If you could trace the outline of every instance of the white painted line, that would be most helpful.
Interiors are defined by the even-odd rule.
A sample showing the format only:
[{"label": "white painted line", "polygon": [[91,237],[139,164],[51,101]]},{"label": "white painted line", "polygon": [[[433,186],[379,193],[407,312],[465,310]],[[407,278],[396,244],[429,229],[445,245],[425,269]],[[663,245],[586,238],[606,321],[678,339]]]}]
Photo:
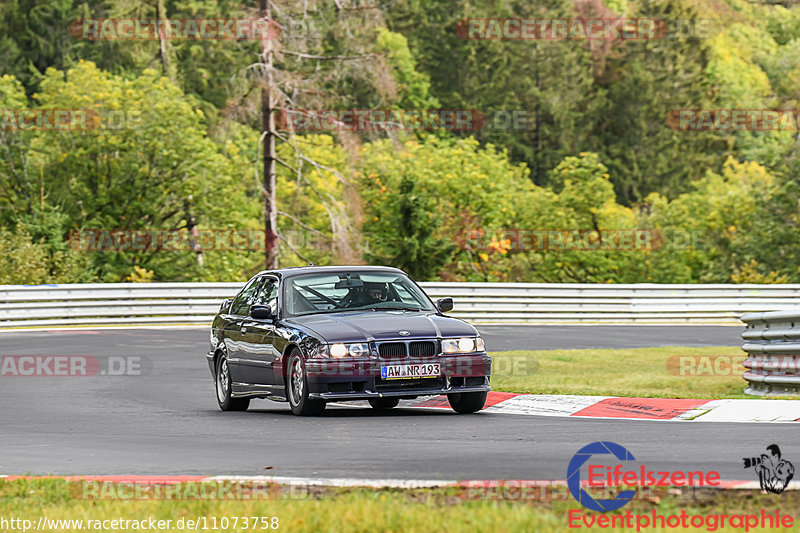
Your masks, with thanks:
[{"label": "white painted line", "polygon": [[[566,485],[566,480],[489,479],[463,480],[383,479],[333,478],[270,476],[246,476],[226,475],[212,476],[190,481],[180,481],[181,475],[174,476],[155,476],[160,484],[170,478],[175,478],[177,482],[189,483],[194,482],[233,482],[245,484],[276,484],[286,486],[308,486],[354,488],[386,488],[409,489],[449,487],[476,487],[510,483],[515,485],[528,484],[533,486]],[[720,480],[719,490],[759,490],[760,486],[757,480]],[[126,476],[112,475],[89,475],[85,476],[33,476],[28,479],[80,479],[84,477],[100,480],[104,478],[109,482],[120,482],[120,478]],[[800,490],[800,481],[796,480],[789,483],[785,490]],[[0,475],[0,479],[8,477],[8,475]]]},{"label": "white painted line", "polygon": [[230,481],[254,483],[275,483],[283,485],[293,485],[339,487],[397,488],[407,489],[445,487],[456,485],[457,480],[382,479],[334,478],[316,478],[269,476],[215,476],[206,479],[206,481]]},{"label": "white painted line", "polygon": [[[328,478],[287,477],[283,476],[223,476],[208,477],[204,481],[212,482],[231,481],[242,483],[272,483],[290,486],[311,486],[353,488],[363,487],[368,488],[394,488],[407,489],[461,486],[468,487],[507,482],[519,483],[527,483],[537,485],[567,485],[567,480],[522,480],[518,479],[506,480],[451,480],[391,479]],[[759,481],[745,480],[720,480],[720,490],[760,490]],[[785,490],[800,490],[800,481],[795,480],[789,483]]]},{"label": "white painted line", "polygon": [[[602,321],[588,320],[570,321],[558,320],[550,321],[506,322],[484,321],[477,319],[470,319],[465,316],[461,318],[476,326],[539,326],[543,325],[564,326],[595,326],[599,325],[606,326],[646,326],[650,327],[657,326],[673,327],[678,326],[691,326],[695,327],[706,326],[721,326],[742,328],[746,325],[737,319],[730,319],[722,321],[710,321],[694,320],[690,322],[650,322],[639,319],[619,319],[612,321]],[[731,320],[737,320],[733,323]]]},{"label": "white painted line", "polygon": [[703,422],[748,422],[791,423],[800,420],[800,401],[794,400],[737,399],[729,399],[725,400],[713,400],[701,406],[696,410],[706,412],[696,414],[693,420]]}]

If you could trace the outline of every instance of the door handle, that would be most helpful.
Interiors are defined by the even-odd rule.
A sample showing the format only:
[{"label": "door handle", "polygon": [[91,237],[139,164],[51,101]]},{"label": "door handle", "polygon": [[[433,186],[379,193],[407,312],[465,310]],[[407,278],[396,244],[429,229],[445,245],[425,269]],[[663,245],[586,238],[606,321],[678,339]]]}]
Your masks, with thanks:
[{"label": "door handle", "polygon": [[242,324],[240,329],[241,333],[246,333],[247,331],[247,326],[244,324]]}]

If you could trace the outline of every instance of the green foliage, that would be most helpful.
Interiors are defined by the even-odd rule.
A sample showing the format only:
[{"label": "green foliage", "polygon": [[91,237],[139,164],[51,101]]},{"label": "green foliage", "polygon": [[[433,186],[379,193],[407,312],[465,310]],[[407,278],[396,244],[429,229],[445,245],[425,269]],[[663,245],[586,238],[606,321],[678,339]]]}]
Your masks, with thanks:
[{"label": "green foliage", "polygon": [[31,235],[20,225],[16,230],[11,230],[0,227],[0,285],[9,284],[32,284],[69,283],[93,281],[91,277],[87,275],[85,259],[75,252],[64,247],[60,251],[46,242],[34,240]]},{"label": "green foliage", "polygon": [[[472,139],[460,140],[423,136],[420,141],[406,141],[399,151],[389,140],[375,142],[365,146],[361,155],[360,174],[360,190],[365,210],[363,232],[368,237],[369,249],[365,257],[371,262],[391,264],[417,274],[422,279],[435,279],[454,256],[456,242],[461,241],[462,249],[466,232],[487,228],[502,228],[512,222],[516,209],[513,204],[532,188],[527,179],[528,169],[509,163],[506,154],[490,146],[480,150],[478,142]],[[461,250],[452,269],[452,275],[474,269],[468,250]]]},{"label": "green foliage", "polygon": [[771,50],[759,51],[753,50],[753,43],[763,43],[772,39],[752,26],[732,25],[728,32],[719,35],[711,40],[711,55],[707,69],[707,75],[717,94],[716,101],[723,107],[731,107],[747,109],[755,109],[762,108],[770,91],[770,83],[768,77],[760,67],[753,62],[756,53],[775,54],[775,45]]},{"label": "green foliage", "polygon": [[766,23],[766,29],[775,41],[780,45],[784,45],[797,38],[800,33],[800,12],[796,9],[790,9],[780,5],[775,5],[768,9],[761,10],[760,16]]},{"label": "green foliage", "polygon": [[601,163],[597,154],[590,153],[575,157],[567,157],[554,169],[552,182],[554,191],[563,199],[561,203],[565,207],[590,218],[594,223],[598,213],[605,205],[616,201],[612,185],[608,178],[607,168]]},{"label": "green foliage", "polygon": [[377,49],[388,54],[388,61],[392,67],[392,71],[400,94],[396,104],[402,109],[433,109],[438,108],[439,104],[435,97],[430,95],[430,81],[428,76],[417,71],[416,61],[408,47],[408,40],[401,34],[384,29],[379,32],[377,43]]},{"label": "green foliage", "polygon": [[523,1],[465,1],[455,5],[449,1],[397,0],[390,5],[388,25],[405,35],[422,71],[430,77],[432,92],[446,109],[477,109],[487,113],[498,110],[525,112],[531,127],[517,131],[488,127],[475,134],[482,143],[505,147],[515,161],[523,161],[531,168],[531,179],[538,184],[546,183],[550,171],[565,156],[589,146],[590,125],[603,103],[603,93],[592,89],[592,58],[589,49],[567,41],[532,41],[466,40],[455,34],[456,24],[466,18],[567,18],[574,15],[573,2],[565,0],[544,3]]},{"label": "green foliage", "polygon": [[454,244],[443,237],[435,235],[435,229],[442,218],[436,212],[435,205],[431,197],[425,194],[417,194],[415,181],[408,176],[402,176],[396,194],[388,196],[396,202],[396,211],[387,213],[386,225],[396,228],[396,232],[380,236],[380,247],[389,253],[380,259],[384,262],[400,265],[413,277],[420,279],[429,279],[435,276],[449,260],[454,250]]},{"label": "green foliage", "polygon": [[[17,218],[37,211],[39,203],[55,206],[64,216],[59,230],[63,241],[69,230],[86,228],[172,230],[185,228],[189,209],[197,217],[201,226],[213,228],[220,224],[238,229],[257,216],[257,204],[248,201],[244,179],[250,169],[240,166],[234,146],[220,147],[206,136],[202,115],[174,84],[152,71],[145,71],[142,76],[129,80],[100,71],[93,63],[82,62],[66,72],[49,69],[35,98],[42,109],[86,109],[96,112],[100,119],[95,128],[80,132],[36,131],[15,139],[18,133],[7,132],[8,143],[15,143],[21,154],[16,158],[18,165],[0,176],[9,211]],[[182,252],[151,251],[138,254],[115,251],[97,253],[93,260],[98,278],[111,281],[124,278],[136,264],[153,271],[160,280],[195,278],[201,275],[193,252],[187,250]],[[243,257],[219,259],[243,266]],[[110,116],[124,117],[119,121],[105,121]]]},{"label": "green foliage", "polygon": [[315,264],[350,263],[358,261],[359,257],[356,249],[353,221],[358,218],[358,202],[349,179],[347,168],[348,157],[344,149],[336,144],[331,136],[323,135],[293,136],[290,141],[279,146],[278,153],[281,160],[288,162],[292,169],[280,165],[277,173],[279,217],[278,225],[283,241],[279,248],[281,266],[300,266],[311,262]]},{"label": "green foliage", "polygon": [[[735,0],[718,2],[619,0],[572,2],[396,0],[379,8],[330,2],[281,2],[278,16],[285,29],[276,45],[275,78],[279,108],[369,108],[509,110],[526,113],[530,128],[510,131],[491,124],[479,131],[407,134],[336,131],[329,135],[281,135],[278,145],[278,198],[281,265],[375,262],[399,266],[421,279],[571,282],[800,282],[800,194],[797,132],[682,132],[667,127],[666,114],[677,109],[800,108],[800,8]],[[82,17],[158,18],[160,10],[174,18],[255,16],[255,6],[229,0],[178,0],[171,2],[12,0],[0,5],[6,31],[0,37],[0,110],[87,109],[105,118],[111,111],[127,120],[120,128],[102,123],[87,131],[0,131],[0,240],[4,282],[212,280],[242,279],[261,268],[264,250],[220,251],[210,250],[81,252],[67,246],[70,231],[93,228],[169,230],[204,229],[258,230],[263,227],[262,158],[259,115],[261,79],[256,68],[258,41],[167,41],[152,40],[91,42],[70,37],[68,23]],[[711,35],[639,41],[465,40],[454,29],[465,18],[577,18],[618,16],[711,21]],[[520,249],[508,229],[563,231],[653,230],[654,246],[643,250]],[[481,247],[469,246],[470,232],[480,234]],[[348,57],[345,61],[319,59],[327,55]]]},{"label": "green foliage", "polygon": [[[271,498],[205,499],[188,497],[155,502],[143,499],[102,498],[92,502],[82,495],[87,481],[21,476],[0,481],[0,512],[5,516],[45,516],[54,523],[82,522],[84,529],[97,528],[113,521],[139,525],[145,515],[172,530],[186,528],[193,522],[204,527],[216,517],[229,517],[230,523],[246,524],[243,517],[265,517],[263,525],[275,523],[275,530],[303,533],[332,530],[330,524],[337,521],[336,532],[347,533],[361,532],[368,521],[376,531],[389,531],[470,533],[476,531],[501,531],[505,533],[558,532],[565,530],[567,517],[588,522],[604,515],[586,515],[583,507],[562,488],[548,488],[546,493],[533,485],[510,482],[486,486],[466,485],[418,489],[315,487],[313,494],[294,487]],[[685,494],[665,489],[649,492],[647,498],[635,498],[624,510],[634,515],[677,515],[706,517],[711,509],[734,513],[739,523],[746,521],[745,515],[788,516],[782,512],[800,505],[800,496],[793,490],[786,491],[780,498],[767,498],[755,491],[707,490],[701,498],[687,498]],[[570,388],[589,383],[605,386],[613,397],[625,389],[613,389],[611,384],[626,377],[626,373],[608,370],[631,357],[633,350],[619,351],[607,350],[602,357],[613,364],[598,366],[596,359],[581,352],[585,364],[577,368],[559,369]],[[694,384],[693,398],[708,397],[700,388],[713,381],[715,395],[734,396],[742,381],[721,392],[716,378],[703,377],[696,379],[681,378],[680,389],[688,389]],[[593,369],[607,374],[612,381],[570,379],[570,371],[590,373]],[[636,354],[640,368],[649,360],[651,375],[654,366],[645,349]],[[196,484],[176,484],[174,493],[185,494],[197,489]],[[124,494],[129,485],[107,485],[110,494]],[[208,481],[208,487],[220,492],[230,484]],[[607,523],[624,522],[624,513],[610,515]],[[255,491],[261,486],[242,482],[241,491]],[[684,353],[706,353],[701,349],[686,348]],[[716,528],[718,519],[705,520]],[[659,382],[651,382],[649,388],[654,391]],[[506,435],[498,435],[496,449],[499,444]],[[653,349],[660,356],[665,348]],[[782,533],[791,528],[775,528]]]},{"label": "green foliage", "polygon": [[70,0],[54,0],[46,2],[39,2],[35,0],[9,0],[0,4],[0,17],[3,21],[3,31],[0,37],[0,72],[14,76],[30,89],[37,83],[40,75],[50,66],[62,67],[76,43],[68,34],[68,23],[77,18],[77,11]]},{"label": "green foliage", "polygon": [[626,13],[628,2],[628,0],[604,0],[604,5],[608,8],[614,12],[619,15],[623,15]]},{"label": "green foliage", "polygon": [[688,266],[691,270],[691,279],[700,282],[730,282],[737,269],[745,265],[751,270],[760,263],[764,265],[757,268],[768,272],[781,263],[777,256],[782,248],[775,240],[774,225],[770,223],[768,213],[764,208],[777,191],[774,177],[763,167],[757,163],[739,163],[731,159],[724,166],[720,174],[710,172],[695,185],[695,190],[667,203],[655,197],[651,198],[653,209],[652,219],[657,228],[680,228],[691,233],[696,239],[697,245],[686,249],[674,250],[675,260]]}]

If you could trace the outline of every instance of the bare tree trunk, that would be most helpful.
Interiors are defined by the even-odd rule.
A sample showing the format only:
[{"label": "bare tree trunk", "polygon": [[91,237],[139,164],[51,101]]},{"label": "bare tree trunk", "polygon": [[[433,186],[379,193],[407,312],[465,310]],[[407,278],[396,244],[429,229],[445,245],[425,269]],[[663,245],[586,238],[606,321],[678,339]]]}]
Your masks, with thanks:
[{"label": "bare tree trunk", "polygon": [[[264,167],[263,184],[265,212],[265,264],[267,269],[273,269],[278,267],[278,248],[275,163],[275,129],[273,109],[273,45],[269,31],[262,36],[261,43],[261,62],[265,66],[266,74],[262,91],[262,129],[264,137]],[[260,0],[259,17],[271,25],[271,9],[269,5],[269,0]]]},{"label": "bare tree trunk", "polygon": [[168,45],[166,41],[165,28],[167,24],[167,15],[164,0],[158,0],[157,5],[157,16],[160,21],[158,26],[157,26],[159,38],[160,52],[160,58],[163,70],[170,80],[174,82],[175,80],[170,62],[168,47]]},{"label": "bare tree trunk", "polygon": [[197,227],[196,218],[192,211],[192,207],[193,195],[189,195],[187,199],[184,200],[184,210],[187,223],[188,237],[191,248],[196,254],[197,261],[199,266],[203,268],[204,262],[203,255],[203,251],[200,246],[199,241],[199,232]]}]

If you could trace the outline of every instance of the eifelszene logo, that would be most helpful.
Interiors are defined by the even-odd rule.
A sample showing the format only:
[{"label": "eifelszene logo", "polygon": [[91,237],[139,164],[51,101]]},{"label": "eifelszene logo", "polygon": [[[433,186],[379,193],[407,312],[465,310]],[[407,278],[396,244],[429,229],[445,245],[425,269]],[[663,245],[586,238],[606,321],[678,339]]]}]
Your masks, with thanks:
[{"label": "eifelszene logo", "polygon": [[[636,490],[619,492],[613,499],[604,499],[596,500],[581,487],[581,468],[593,455],[604,454],[611,454],[621,461],[634,461],[635,457],[625,448],[613,442],[602,441],[592,443],[581,448],[573,457],[568,466],[567,475],[568,488],[573,497],[583,506],[596,511],[605,512],[619,509],[631,501],[636,494]],[[591,483],[591,471],[590,473],[590,485]]]},{"label": "eifelszene logo", "polygon": [[782,493],[786,488],[793,477],[794,471],[794,467],[789,461],[782,459],[780,449],[777,444],[772,444],[766,447],[769,454],[763,454],[759,457],[743,458],[744,466],[745,469],[752,467],[758,475],[760,486],[762,490],[776,494]]},{"label": "eifelszene logo", "polygon": [[[655,471],[647,468],[645,464],[635,464],[636,459],[630,451],[618,444],[607,441],[599,441],[584,446],[572,457],[567,470],[567,485],[572,496],[583,506],[594,511],[605,512],[618,510],[635,498],[638,487],[720,486],[720,474],[715,471]],[[635,490],[622,490],[611,498],[595,498],[583,487],[608,489],[621,486],[633,487]],[[614,458],[620,462],[612,467],[602,463]],[[584,465],[587,476],[584,481],[581,472]],[[627,463],[628,470],[621,463]]]}]

